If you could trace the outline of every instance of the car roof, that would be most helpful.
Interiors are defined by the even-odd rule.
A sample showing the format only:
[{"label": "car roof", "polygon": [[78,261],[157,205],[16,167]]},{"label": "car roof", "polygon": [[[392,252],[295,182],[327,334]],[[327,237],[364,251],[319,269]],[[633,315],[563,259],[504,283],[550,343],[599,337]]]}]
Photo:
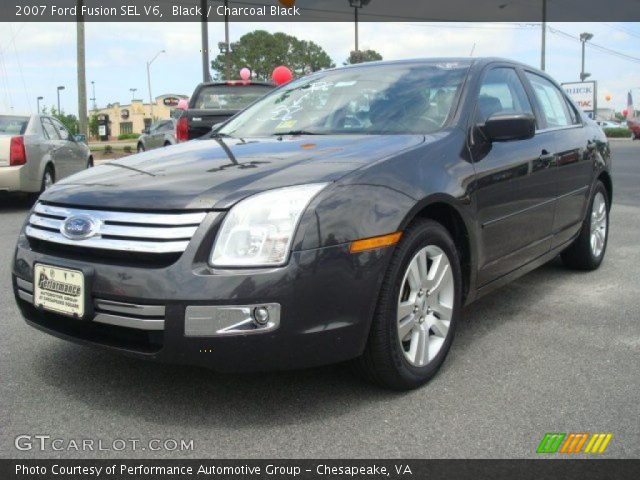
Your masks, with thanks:
[{"label": "car roof", "polygon": [[529,69],[538,72],[545,73],[534,67],[515,60],[499,57],[430,57],[425,58],[415,58],[396,60],[386,60],[360,63],[336,68],[334,70],[349,68],[361,68],[392,65],[418,65],[422,64],[427,65],[445,63],[459,63],[480,68],[492,63],[504,63]]}]

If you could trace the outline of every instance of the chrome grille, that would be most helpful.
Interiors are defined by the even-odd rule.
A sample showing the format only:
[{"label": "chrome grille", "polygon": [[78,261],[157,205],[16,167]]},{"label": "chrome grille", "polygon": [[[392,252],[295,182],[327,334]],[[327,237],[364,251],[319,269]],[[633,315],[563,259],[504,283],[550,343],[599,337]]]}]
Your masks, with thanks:
[{"label": "chrome grille", "polygon": [[[81,209],[55,206],[38,203],[32,213],[25,231],[27,237],[68,246],[130,252],[158,254],[181,253],[185,251],[190,240],[205,217],[207,212],[165,213],[156,213],[150,212],[140,213]],[[93,236],[83,239],[71,239],[62,234],[62,228],[66,220],[75,216],[89,217],[98,223],[97,231]]]}]

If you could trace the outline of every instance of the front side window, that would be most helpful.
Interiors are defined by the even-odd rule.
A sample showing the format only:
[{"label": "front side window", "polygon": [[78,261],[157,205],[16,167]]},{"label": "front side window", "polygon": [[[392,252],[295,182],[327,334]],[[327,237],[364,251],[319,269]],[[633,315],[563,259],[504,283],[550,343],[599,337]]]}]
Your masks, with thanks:
[{"label": "front side window", "polygon": [[513,68],[503,67],[491,69],[485,76],[482,82],[479,94],[476,115],[476,123],[483,123],[492,115],[499,113],[503,113],[507,114],[512,113],[524,113],[533,114],[532,108],[522,83],[516,72]]},{"label": "front side window", "polygon": [[528,72],[526,74],[533,88],[535,95],[547,124],[547,128],[552,128],[570,126],[573,122],[562,92],[552,83],[539,75]]},{"label": "front side window", "polygon": [[220,133],[236,137],[260,137],[290,133],[303,133],[321,135],[352,134],[425,134],[441,130],[451,114],[470,65],[464,61],[420,64],[368,66],[322,72],[293,82],[275,91],[241,113],[222,128]]}]

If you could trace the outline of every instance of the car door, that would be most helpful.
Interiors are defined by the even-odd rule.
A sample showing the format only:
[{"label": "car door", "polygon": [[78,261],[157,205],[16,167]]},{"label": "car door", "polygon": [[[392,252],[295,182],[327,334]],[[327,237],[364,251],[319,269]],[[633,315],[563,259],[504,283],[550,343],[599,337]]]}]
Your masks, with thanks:
[{"label": "car door", "polygon": [[64,143],[60,137],[58,129],[55,126],[50,117],[41,117],[41,121],[44,133],[47,140],[47,147],[50,157],[53,161],[56,180],[63,178],[68,175],[68,163],[64,161],[65,154],[64,153]]},{"label": "car door", "polygon": [[71,135],[64,125],[57,118],[50,118],[51,121],[56,129],[61,140],[61,147],[57,154],[57,162],[63,165],[63,175],[56,177],[60,179],[73,174],[83,169],[84,167],[84,160],[81,156]]},{"label": "car door", "polygon": [[584,126],[581,118],[574,106],[570,103],[561,89],[548,79],[536,73],[527,71],[526,76],[531,86],[533,94],[541,112],[544,125],[540,135],[547,137],[553,143],[557,158],[557,197],[553,227],[554,237],[552,247],[560,245],[571,239],[580,229],[590,192],[589,187],[593,176],[596,151],[596,141],[588,136],[589,129]]},{"label": "car door", "polygon": [[[555,159],[549,139],[536,135],[529,139],[490,143],[480,134],[482,129],[477,127],[472,130],[473,134],[471,152],[476,173],[473,198],[476,204],[480,243],[478,269],[478,284],[482,286],[512,271],[550,250],[555,197],[555,180],[554,175]],[[496,65],[486,68],[477,87],[475,125],[482,125],[487,118],[496,113],[525,113],[538,115],[523,82],[523,74],[515,67],[504,65]]]}]

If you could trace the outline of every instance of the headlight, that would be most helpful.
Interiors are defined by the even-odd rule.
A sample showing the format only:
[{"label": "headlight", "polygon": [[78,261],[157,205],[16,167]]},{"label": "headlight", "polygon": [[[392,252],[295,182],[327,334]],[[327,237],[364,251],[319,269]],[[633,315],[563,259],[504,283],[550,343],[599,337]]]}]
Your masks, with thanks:
[{"label": "headlight", "polygon": [[328,184],[324,183],[304,185],[275,189],[246,198],[234,206],[227,215],[217,236],[210,260],[211,265],[215,267],[251,267],[278,266],[286,263],[293,238],[302,213],[315,195]]}]

